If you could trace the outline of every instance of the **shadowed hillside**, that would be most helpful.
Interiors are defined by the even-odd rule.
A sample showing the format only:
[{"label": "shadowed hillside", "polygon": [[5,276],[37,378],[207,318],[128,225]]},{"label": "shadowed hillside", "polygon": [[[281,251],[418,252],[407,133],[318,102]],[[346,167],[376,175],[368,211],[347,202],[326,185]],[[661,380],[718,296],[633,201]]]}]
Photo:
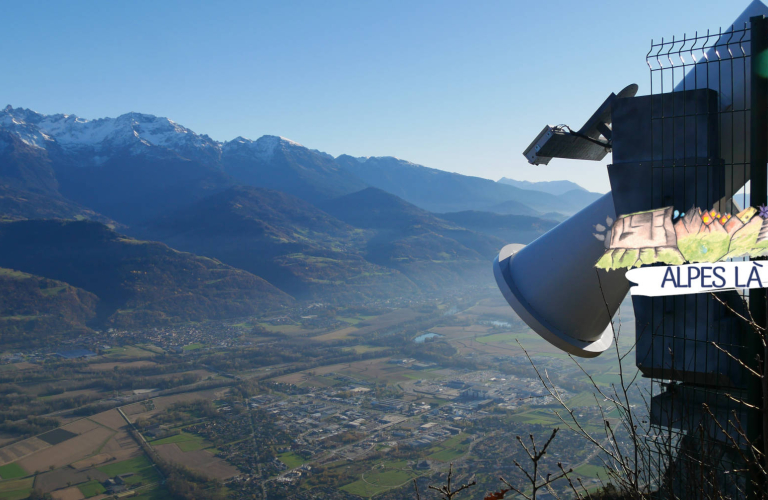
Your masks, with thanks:
[{"label": "shadowed hillside", "polygon": [[519,215],[506,215],[488,212],[470,211],[440,214],[441,218],[477,232],[497,237],[507,243],[529,243],[556,226],[558,222],[542,218]]},{"label": "shadowed hillside", "polygon": [[280,190],[311,202],[325,200],[364,188],[366,184],[347,171],[339,167],[332,156],[309,149],[285,138],[274,136],[265,136],[253,141],[239,137],[225,144],[222,149],[222,163],[226,172],[242,183],[254,186]]},{"label": "shadowed hillside", "polygon": [[98,298],[93,294],[65,283],[8,269],[0,268],[0,343],[15,343],[30,339],[29,334],[36,338],[46,338],[56,332],[73,331],[82,331],[86,329],[86,323],[95,317]]},{"label": "shadowed hillside", "polygon": [[430,288],[465,281],[485,283],[490,275],[490,263],[504,242],[491,236],[474,232],[442,219],[391,194],[376,188],[367,189],[321,204],[322,208],[336,217],[352,225],[374,232],[366,244],[366,258],[375,263],[399,269],[422,287]]},{"label": "shadowed hillside", "polygon": [[55,218],[64,219],[93,219],[107,224],[116,225],[112,220],[61,196],[58,191],[59,185],[46,150],[32,147],[24,142],[16,135],[0,129],[0,219],[7,220]]},{"label": "shadowed hillside", "polygon": [[98,321],[117,326],[149,324],[240,316],[292,303],[292,299],[262,279],[213,260],[174,250],[162,244],[137,240],[123,236],[96,222],[84,221],[20,221],[0,224],[0,266],[18,270],[51,279],[62,281],[90,292],[100,299],[97,309]]},{"label": "shadowed hillside", "polygon": [[470,210],[491,210],[494,206],[511,200],[541,213],[553,211],[573,214],[585,206],[546,192],[523,189],[482,178],[463,175],[426,167],[392,157],[355,158],[347,155],[341,155],[336,159],[337,163],[369,185],[389,192],[424,209],[436,212],[452,212]]},{"label": "shadowed hillside", "polygon": [[370,263],[363,258],[362,249],[370,235],[335,218],[299,198],[277,191],[243,186],[239,186],[210,197],[188,208],[157,220],[144,230],[144,235],[167,243],[171,246],[215,258],[258,275],[298,298],[320,297],[324,295],[333,298],[383,297],[392,294],[400,295],[415,292],[415,286],[398,272]]}]

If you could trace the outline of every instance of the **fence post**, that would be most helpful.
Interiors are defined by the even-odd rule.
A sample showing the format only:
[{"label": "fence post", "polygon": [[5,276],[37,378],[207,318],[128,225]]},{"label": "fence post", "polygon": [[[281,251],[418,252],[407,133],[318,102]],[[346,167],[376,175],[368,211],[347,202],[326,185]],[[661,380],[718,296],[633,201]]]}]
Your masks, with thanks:
[{"label": "fence post", "polygon": [[[768,18],[762,15],[750,18],[750,60],[751,72],[750,119],[750,205],[756,207],[768,205],[768,80],[761,70],[764,55],[768,53]],[[764,411],[750,411],[746,431],[751,441],[764,452],[765,433],[766,429],[763,395],[763,382],[755,377],[749,377],[751,382],[748,388],[750,402]],[[750,311],[756,323],[766,328],[766,289],[761,289],[750,290]],[[757,335],[751,335],[746,345],[744,362],[759,370],[756,356],[759,354],[765,367],[765,350]],[[763,492],[750,490],[750,498],[762,498]],[[762,490],[766,484],[761,484],[757,489]]]}]

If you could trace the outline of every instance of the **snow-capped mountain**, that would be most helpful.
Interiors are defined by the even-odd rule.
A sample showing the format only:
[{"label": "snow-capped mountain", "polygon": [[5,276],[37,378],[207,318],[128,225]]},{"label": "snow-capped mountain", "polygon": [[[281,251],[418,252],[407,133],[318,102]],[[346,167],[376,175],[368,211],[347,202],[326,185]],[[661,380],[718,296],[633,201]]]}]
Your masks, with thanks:
[{"label": "snow-capped mountain", "polygon": [[276,150],[281,149],[285,146],[292,147],[305,148],[301,144],[280,136],[265,135],[255,141],[240,136],[230,141],[223,143],[222,149],[225,154],[236,156],[257,158],[261,160],[268,160],[273,158]]},{"label": "snow-capped mountain", "polygon": [[255,140],[240,137],[227,142],[216,141],[204,134],[199,134],[167,118],[141,113],[126,113],[115,118],[85,119],[72,114],[57,114],[47,115],[9,105],[0,111],[0,131],[14,135],[27,147],[35,151],[51,164],[62,195],[117,219],[121,217],[133,223],[173,206],[192,202],[235,184],[243,184],[280,190],[313,202],[347,194],[367,187],[364,183],[337,165],[331,155],[310,149],[283,137],[267,135]]},{"label": "snow-capped mountain", "polygon": [[39,169],[18,168],[14,188],[29,191],[34,183],[36,192],[57,189],[60,195],[112,218],[130,225],[197,201],[236,184],[279,190],[316,204],[372,186],[394,194],[424,209],[441,212],[468,210],[486,210],[509,213],[509,202],[524,205],[522,213],[533,214],[550,212],[573,213],[589,203],[590,192],[559,196],[535,190],[522,189],[483,179],[425,167],[393,157],[369,157],[333,156],[279,136],[267,135],[255,140],[239,137],[227,142],[221,142],[193,131],[167,118],[141,113],[126,113],[115,118],[85,119],[72,114],[43,114],[27,109],[8,106],[0,111],[0,133],[11,133],[26,150],[25,155],[38,158]]},{"label": "snow-capped mountain", "polygon": [[[0,127],[16,135],[29,146],[42,149],[59,148],[65,153],[81,155],[91,154],[96,163],[103,163],[113,154],[128,152],[135,154],[143,153],[154,147],[166,149],[191,159],[204,160],[208,162],[218,163],[223,152],[232,155],[267,161],[273,157],[276,150],[287,148],[307,149],[300,144],[285,137],[266,135],[256,140],[240,137],[224,142],[216,141],[204,134],[198,134],[168,118],[133,112],[121,115],[116,118],[85,119],[73,114],[59,114],[47,115],[23,108],[14,108],[9,105],[0,112]],[[312,149],[311,152],[333,159],[332,155]]]},{"label": "snow-capped mountain", "polygon": [[325,200],[363,189],[367,186],[352,174],[339,167],[332,156],[316,150],[311,150],[291,140],[277,136],[264,136],[255,141],[239,137],[224,144],[222,148],[222,166],[224,171],[243,184],[280,190],[297,196],[311,202]]},{"label": "snow-capped mountain", "polygon": [[17,134],[25,143],[31,146],[44,149],[59,147],[66,154],[76,154],[80,156],[90,156],[94,163],[102,163],[118,152],[122,153],[127,151],[133,154],[146,153],[156,146],[180,154],[188,154],[195,157],[216,161],[221,154],[221,144],[206,135],[199,135],[167,118],[139,113],[127,113],[115,118],[105,118],[89,120],[70,114],[45,115],[28,109],[14,108],[9,105],[0,112],[0,127]]}]

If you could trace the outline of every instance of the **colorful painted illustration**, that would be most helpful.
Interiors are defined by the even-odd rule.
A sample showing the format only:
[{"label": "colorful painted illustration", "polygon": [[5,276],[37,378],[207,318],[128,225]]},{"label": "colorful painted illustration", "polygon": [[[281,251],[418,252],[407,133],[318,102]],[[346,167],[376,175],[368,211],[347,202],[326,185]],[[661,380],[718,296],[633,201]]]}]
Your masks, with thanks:
[{"label": "colorful painted illustration", "polygon": [[695,207],[682,214],[670,207],[625,215],[614,221],[608,217],[605,224],[596,224],[594,237],[605,242],[607,250],[596,264],[597,268],[609,270],[638,267],[658,263],[673,265],[704,262],[712,263],[738,257],[755,257],[768,255],[768,208],[762,205],[759,209],[750,207],[734,215],[713,210],[705,211]]}]

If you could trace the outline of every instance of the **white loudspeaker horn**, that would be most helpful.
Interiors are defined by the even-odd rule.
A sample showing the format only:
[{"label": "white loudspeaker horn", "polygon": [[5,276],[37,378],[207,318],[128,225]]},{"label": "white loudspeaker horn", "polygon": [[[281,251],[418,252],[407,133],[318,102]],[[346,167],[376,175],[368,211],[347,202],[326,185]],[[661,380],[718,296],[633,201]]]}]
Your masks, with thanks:
[{"label": "white loudspeaker horn", "polygon": [[[605,243],[593,236],[597,224],[606,225],[606,218],[616,219],[612,194],[608,193],[531,243],[526,246],[515,244],[505,246],[494,261],[494,272],[497,283],[507,302],[527,325],[547,341],[566,352],[581,357],[596,357],[611,346],[613,338],[611,320],[630,288],[630,284],[625,277],[625,270],[617,271],[598,270],[594,266],[606,250]],[[610,228],[604,233],[610,239]]]}]

